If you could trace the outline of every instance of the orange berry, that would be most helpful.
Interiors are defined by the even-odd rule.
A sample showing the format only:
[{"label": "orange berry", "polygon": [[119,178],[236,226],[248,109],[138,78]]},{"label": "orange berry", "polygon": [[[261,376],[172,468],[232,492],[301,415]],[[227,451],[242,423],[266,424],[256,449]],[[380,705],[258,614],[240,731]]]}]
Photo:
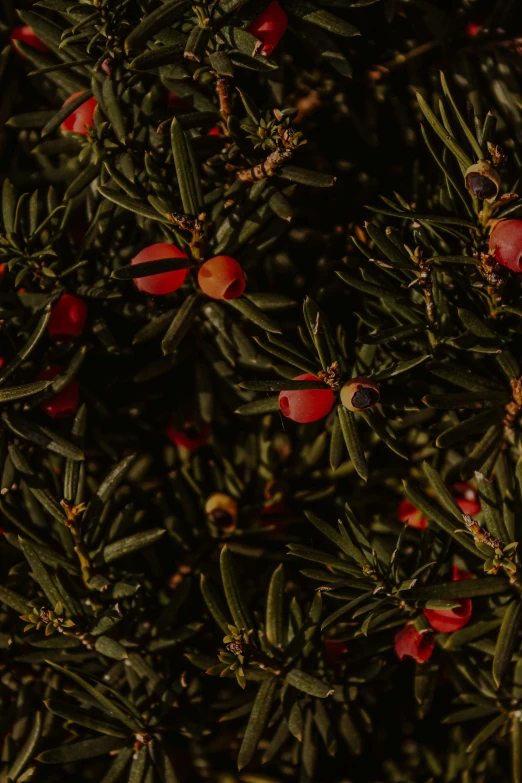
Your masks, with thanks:
[{"label": "orange berry", "polygon": [[221,255],[212,258],[205,262],[200,268],[198,275],[198,283],[201,290],[208,296],[213,299],[220,300],[227,300],[234,299],[242,295],[246,287],[245,276],[242,268],[238,262],[230,256]]}]

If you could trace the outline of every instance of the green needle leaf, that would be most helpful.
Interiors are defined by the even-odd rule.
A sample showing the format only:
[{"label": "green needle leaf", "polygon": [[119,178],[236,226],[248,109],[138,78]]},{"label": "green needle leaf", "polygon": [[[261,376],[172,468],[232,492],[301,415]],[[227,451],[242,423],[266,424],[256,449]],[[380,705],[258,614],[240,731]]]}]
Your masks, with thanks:
[{"label": "green needle leaf", "polygon": [[253,757],[257,749],[258,744],[268,720],[270,711],[277,687],[277,679],[273,676],[269,676],[261,685],[256,696],[238,756],[238,769],[241,770],[249,764]]},{"label": "green needle leaf", "polygon": [[522,617],[522,603],[517,596],[506,608],[495,647],[492,672],[497,688],[500,688],[505,675],[509,667],[512,662],[512,658],[516,648]]},{"label": "green needle leaf", "polygon": [[266,635],[269,641],[274,647],[281,648],[283,644],[283,622],[284,596],[285,580],[283,566],[279,565],[274,572],[270,582],[267,600],[266,611]]}]

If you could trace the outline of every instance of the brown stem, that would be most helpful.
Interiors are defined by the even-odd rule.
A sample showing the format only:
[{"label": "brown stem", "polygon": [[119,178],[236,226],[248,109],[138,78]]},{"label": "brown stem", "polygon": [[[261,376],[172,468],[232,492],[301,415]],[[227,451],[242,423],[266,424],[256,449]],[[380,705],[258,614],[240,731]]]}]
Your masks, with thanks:
[{"label": "brown stem", "polygon": [[66,629],[59,627],[57,630],[64,635],[73,638],[79,639],[84,646],[89,650],[95,649],[94,646],[86,634],[78,631],[74,631]]},{"label": "brown stem", "polygon": [[418,253],[419,248],[417,248],[415,253],[414,260],[418,267],[419,273],[417,280],[410,285],[417,283],[422,289],[424,296],[427,317],[433,326],[437,327],[435,305],[433,297],[432,274],[432,262],[422,258],[422,252]]},{"label": "brown stem", "polygon": [[291,158],[292,154],[292,149],[284,149],[282,150],[276,150],[268,155],[266,160],[252,168],[243,170],[237,172],[237,178],[246,182],[252,182],[272,176],[276,170]]},{"label": "brown stem", "polygon": [[495,554],[501,555],[505,547],[504,541],[491,535],[489,532],[479,525],[473,517],[468,514],[463,514],[465,526],[471,533],[475,542],[488,546],[492,549]]},{"label": "brown stem", "polygon": [[399,53],[392,59],[381,65],[377,65],[368,72],[369,78],[374,81],[379,80],[389,72],[401,66],[435,48],[440,46],[440,41],[431,41],[418,46],[411,50],[405,54]]},{"label": "brown stem", "polygon": [[184,214],[175,212],[167,213],[168,220],[176,225],[183,230],[191,231],[192,235],[192,239],[190,243],[191,253],[195,260],[199,261],[203,261],[205,254],[205,248],[204,235],[206,214],[202,213],[196,218],[192,218]]},{"label": "brown stem", "polygon": [[[374,81],[379,80],[384,77],[390,72],[408,63],[412,60],[440,46],[441,41],[430,41],[416,47],[405,54],[399,53],[392,59],[383,64],[374,67],[368,73],[369,78]],[[508,39],[500,41],[493,41],[489,40],[485,41],[484,45],[464,46],[460,51],[464,53],[476,53],[482,49],[494,46],[517,49],[519,39]]]},{"label": "brown stem", "polygon": [[508,577],[510,583],[516,592],[522,597],[522,578],[520,573],[520,569],[517,568],[516,572],[512,572],[507,569],[504,569],[506,574]]},{"label": "brown stem", "polygon": [[219,102],[219,109],[223,119],[224,129],[223,128],[225,135],[229,135],[228,126],[228,119],[231,114],[232,109],[231,105],[230,82],[229,77],[217,76],[216,83],[216,91]]},{"label": "brown stem", "polygon": [[61,504],[65,511],[67,519],[65,523],[73,536],[75,545],[74,550],[78,557],[80,563],[82,578],[85,585],[88,589],[94,589],[90,586],[91,570],[91,564],[82,539],[80,526],[77,523],[77,517],[85,510],[85,505],[81,504],[77,506],[72,505],[62,499]]}]

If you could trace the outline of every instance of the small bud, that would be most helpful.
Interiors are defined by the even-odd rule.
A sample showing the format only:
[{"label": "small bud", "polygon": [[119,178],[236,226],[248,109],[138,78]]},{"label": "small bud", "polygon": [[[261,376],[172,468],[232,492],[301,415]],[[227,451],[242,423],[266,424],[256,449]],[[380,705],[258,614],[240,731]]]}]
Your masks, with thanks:
[{"label": "small bud", "polygon": [[342,388],[340,394],[340,398],[343,405],[351,411],[361,411],[372,407],[377,404],[380,398],[380,391],[379,386],[368,379],[363,377],[357,377],[346,383]]},{"label": "small bud", "polygon": [[465,173],[465,185],[467,190],[473,195],[490,203],[496,199],[499,191],[501,182],[499,174],[489,161],[483,160],[469,167]]},{"label": "small bud", "polygon": [[211,521],[217,528],[223,532],[230,532],[234,530],[237,524],[238,508],[237,502],[231,497],[223,493],[214,493],[207,498],[205,505],[205,512]]}]

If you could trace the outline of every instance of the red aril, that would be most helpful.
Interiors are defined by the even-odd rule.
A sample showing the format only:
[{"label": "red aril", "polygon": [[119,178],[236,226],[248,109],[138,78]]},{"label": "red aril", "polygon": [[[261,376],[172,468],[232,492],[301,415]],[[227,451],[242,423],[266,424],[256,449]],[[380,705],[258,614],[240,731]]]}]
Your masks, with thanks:
[{"label": "red aril", "polygon": [[172,423],[168,424],[167,432],[169,439],[177,446],[192,451],[199,448],[207,443],[210,430],[209,425],[205,424],[199,429],[191,422],[186,422],[182,429],[176,429]]},{"label": "red aril", "polygon": [[[466,626],[470,619],[472,612],[472,602],[470,598],[462,598],[458,600],[459,606],[448,609],[432,609],[424,608],[423,613],[433,629],[439,632],[446,633],[457,631]],[[457,566],[453,566],[452,571],[452,581],[459,581],[467,580],[472,578],[472,574],[461,569]]]},{"label": "red aril", "polygon": [[228,300],[237,298],[242,295],[245,289],[246,285],[244,272],[240,264],[233,258],[229,256],[221,255],[212,258],[202,264],[199,270],[198,277],[198,284],[201,290],[208,296],[213,299],[220,300]]},{"label": "red aril", "polygon": [[324,639],[324,651],[326,660],[330,666],[335,667],[339,664],[340,656],[347,652],[347,647],[346,642],[333,639]]},{"label": "red aril", "polygon": [[[63,418],[73,415],[77,410],[79,403],[79,383],[74,377],[63,389],[41,403],[40,407],[46,414],[52,418]],[[35,380],[49,380],[53,379],[62,372],[62,368],[58,365],[52,365],[50,368],[38,374]]]},{"label": "red aril", "polygon": [[489,242],[489,252],[495,259],[500,264],[514,272],[522,272],[522,220],[518,219],[507,219],[497,221],[490,235]]},{"label": "red aril", "polygon": [[22,25],[15,28],[10,35],[11,42],[19,41],[43,53],[49,52],[49,49],[45,43],[37,36],[29,25]]},{"label": "red aril", "polygon": [[87,318],[88,312],[87,307],[83,300],[71,294],[63,294],[52,309],[48,325],[48,331],[51,339],[58,340],[68,339],[78,337],[83,330]]},{"label": "red aril", "polygon": [[[320,389],[308,389],[281,391],[279,395],[279,406],[282,413],[288,418],[299,423],[310,423],[319,420],[325,416],[331,411],[334,401],[334,394],[332,390],[325,385],[324,390]],[[304,373],[295,377],[294,380],[307,380],[316,381],[320,379],[308,373]]]},{"label": "red aril", "polygon": [[278,44],[285,32],[288,24],[288,17],[277,1],[273,0],[265,10],[246,30],[263,42],[263,47],[259,50],[261,54],[268,56],[272,53]]},{"label": "red aril", "polygon": [[402,522],[409,525],[411,527],[422,530],[426,528],[427,524],[427,520],[423,513],[412,504],[410,500],[404,498],[399,505],[397,513],[397,518]]},{"label": "red aril", "polygon": [[[177,290],[183,285],[189,272],[189,268],[183,268],[158,274],[137,278],[134,281],[137,288],[142,292],[153,295],[165,295]],[[131,265],[139,264],[169,258],[189,258],[186,254],[174,245],[167,243],[157,243],[146,247],[137,254],[131,261]]]},{"label": "red aril", "polygon": [[401,661],[406,657],[410,657],[419,663],[423,663],[429,660],[433,652],[435,644],[435,638],[433,633],[429,630],[419,631],[413,623],[409,623],[394,636],[394,647],[397,655]]},{"label": "red aril", "polygon": [[[71,133],[77,133],[83,135],[88,135],[90,131],[94,126],[94,122],[93,118],[97,103],[96,98],[92,97],[83,103],[68,116],[60,125],[62,132]],[[70,95],[63,104],[65,106],[81,94],[81,91]]]}]

